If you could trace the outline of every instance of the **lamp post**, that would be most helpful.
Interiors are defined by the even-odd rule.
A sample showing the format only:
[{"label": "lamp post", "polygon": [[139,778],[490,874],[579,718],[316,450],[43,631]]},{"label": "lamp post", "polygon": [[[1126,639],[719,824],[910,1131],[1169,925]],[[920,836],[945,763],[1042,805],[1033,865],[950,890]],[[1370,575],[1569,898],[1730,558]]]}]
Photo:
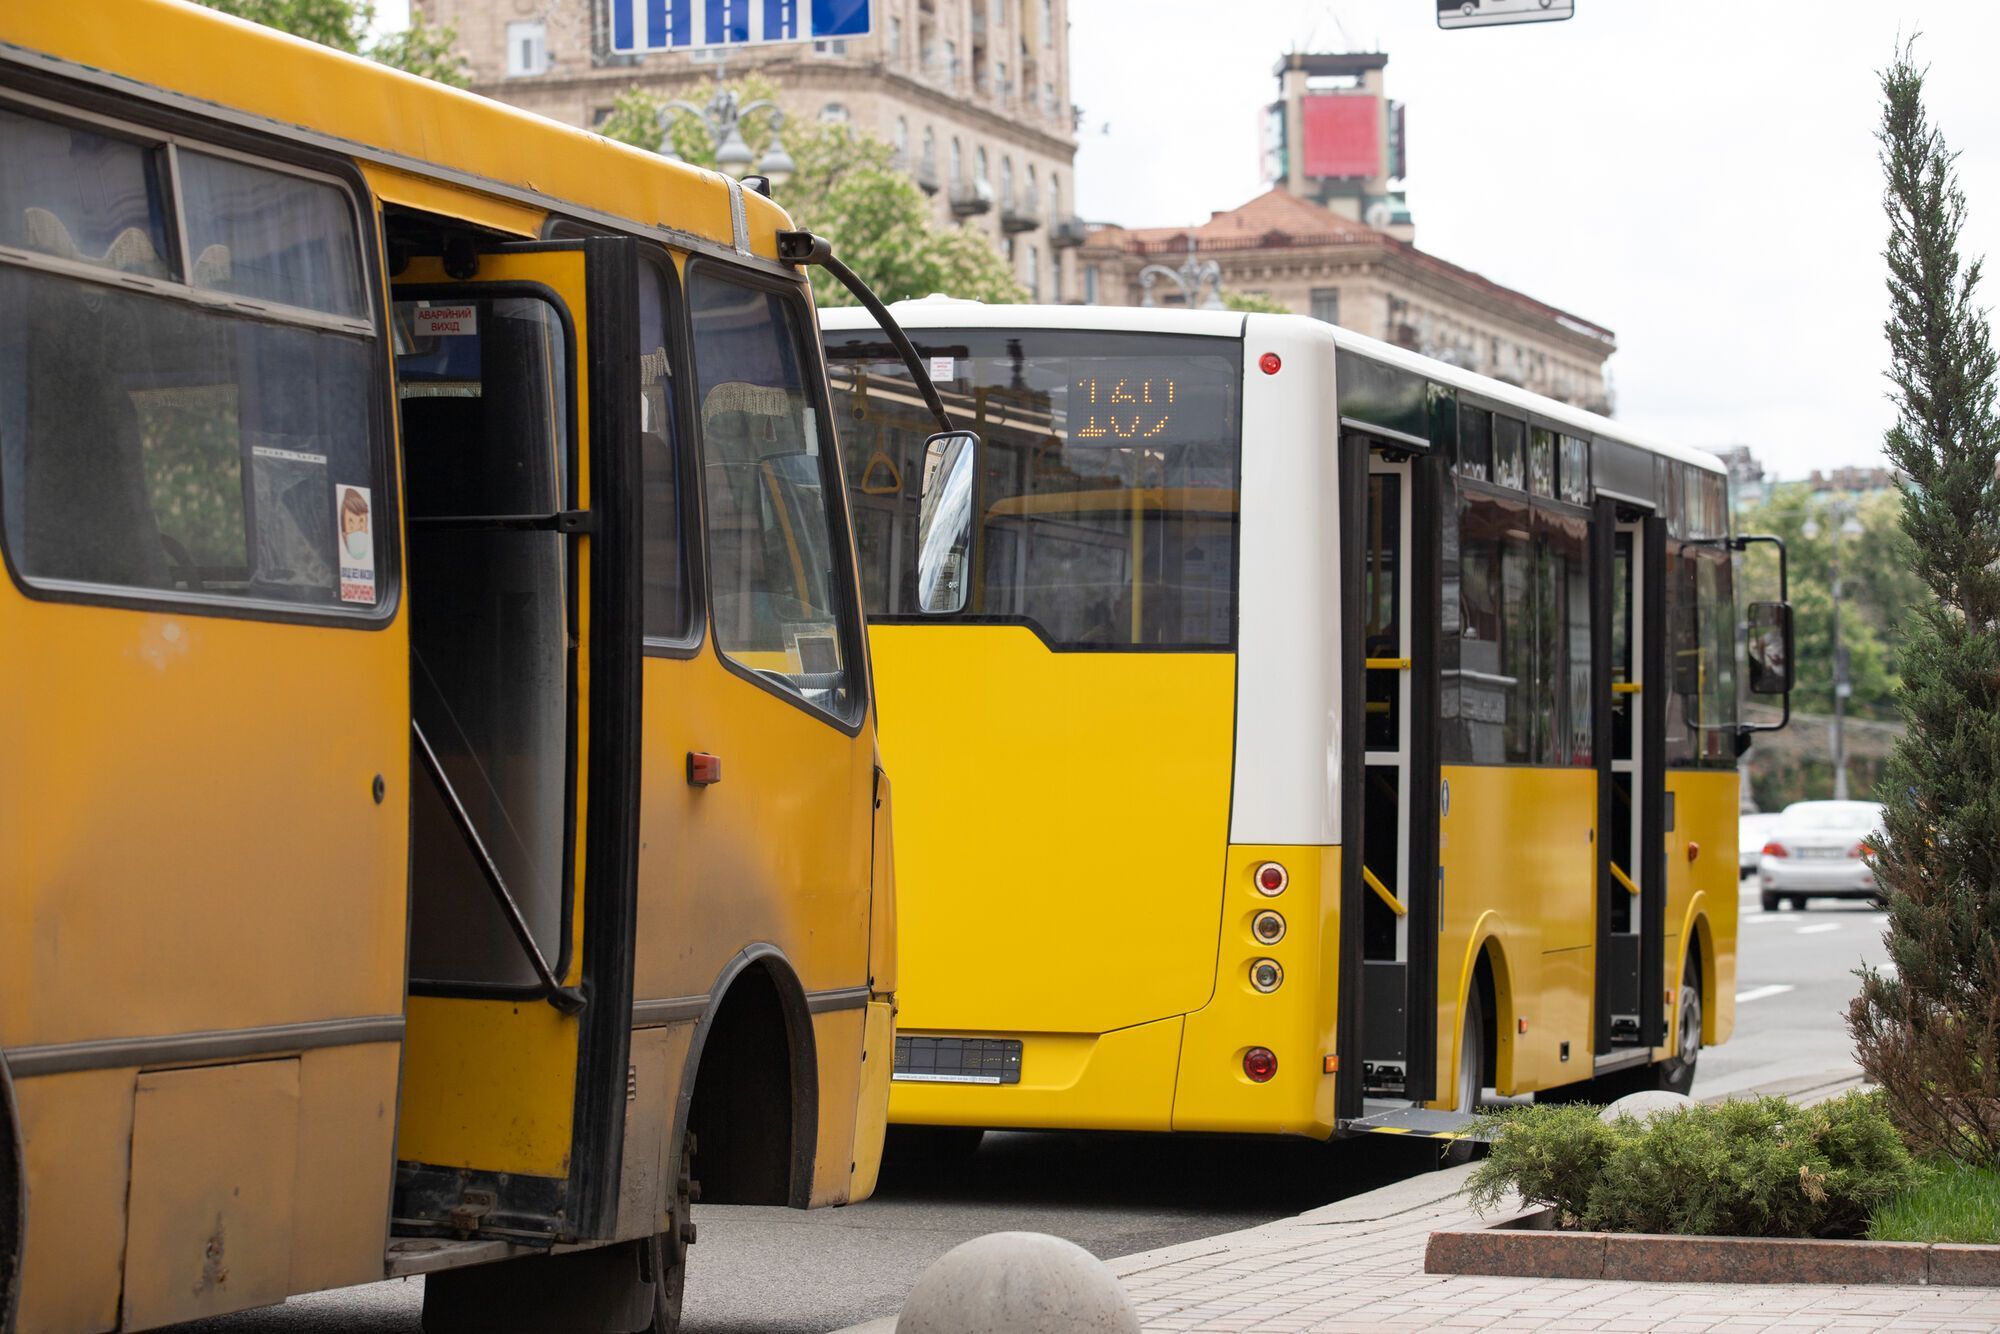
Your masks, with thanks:
[{"label": "lamp post", "polygon": [[[1830,585],[1832,607],[1831,634],[1833,681],[1832,761],[1834,772],[1834,799],[1845,801],[1849,796],[1844,729],[1845,704],[1852,692],[1848,656],[1841,638],[1841,605],[1843,596],[1840,557],[1841,538],[1861,536],[1865,531],[1855,514],[1850,500],[1828,501],[1829,522],[1837,518],[1841,522],[1831,530]],[[1816,519],[1809,517],[1801,528],[1802,535],[1815,540],[1823,530]]]},{"label": "lamp post", "polygon": [[[1150,307],[1158,304],[1153,292],[1154,282],[1163,277],[1178,287],[1186,307],[1213,310],[1227,309],[1220,297],[1222,282],[1219,265],[1215,260],[1201,261],[1196,257],[1196,240],[1189,236],[1187,257],[1177,269],[1161,264],[1148,264],[1139,272],[1143,292],[1142,305]],[[1207,299],[1197,301],[1205,284],[1208,289]]]},{"label": "lamp post", "polygon": [[[784,111],[768,98],[742,103],[732,89],[719,87],[704,107],[677,98],[663,103],[658,112],[661,134],[659,152],[668,159],[679,160],[679,154],[674,150],[670,130],[674,115],[689,114],[702,123],[714,145],[717,168],[738,180],[749,172],[754,160],[757,173],[767,178],[774,189],[782,186],[796,172],[796,164],[784,148],[780,136],[785,120]],[[763,158],[756,159],[743,134],[743,124],[754,114],[767,115],[772,137]]]}]

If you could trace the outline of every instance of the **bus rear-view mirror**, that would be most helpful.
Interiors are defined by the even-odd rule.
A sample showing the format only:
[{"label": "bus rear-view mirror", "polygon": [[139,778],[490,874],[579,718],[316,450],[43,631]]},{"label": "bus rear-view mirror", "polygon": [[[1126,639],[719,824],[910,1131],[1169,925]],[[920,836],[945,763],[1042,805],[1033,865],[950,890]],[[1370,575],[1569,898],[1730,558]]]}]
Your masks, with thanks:
[{"label": "bus rear-view mirror", "polygon": [[1746,644],[1750,692],[1759,695],[1783,695],[1792,689],[1792,606],[1785,602],[1752,602],[1748,608]]},{"label": "bus rear-view mirror", "polygon": [[928,614],[950,614],[962,610],[968,600],[979,438],[971,431],[949,431],[930,436],[925,445],[917,545],[919,610]]}]

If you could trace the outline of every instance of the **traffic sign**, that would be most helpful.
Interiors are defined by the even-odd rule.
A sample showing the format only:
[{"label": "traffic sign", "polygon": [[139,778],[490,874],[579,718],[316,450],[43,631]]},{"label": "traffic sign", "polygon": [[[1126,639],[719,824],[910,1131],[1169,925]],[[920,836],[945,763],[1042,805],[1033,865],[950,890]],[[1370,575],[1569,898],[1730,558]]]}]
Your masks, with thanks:
[{"label": "traffic sign", "polygon": [[704,47],[756,46],[795,41],[863,38],[871,32],[871,0],[611,0],[612,49],[620,54]]},{"label": "traffic sign", "polygon": [[1574,16],[1574,0],[1438,0],[1438,27],[1448,29],[1564,20]]}]

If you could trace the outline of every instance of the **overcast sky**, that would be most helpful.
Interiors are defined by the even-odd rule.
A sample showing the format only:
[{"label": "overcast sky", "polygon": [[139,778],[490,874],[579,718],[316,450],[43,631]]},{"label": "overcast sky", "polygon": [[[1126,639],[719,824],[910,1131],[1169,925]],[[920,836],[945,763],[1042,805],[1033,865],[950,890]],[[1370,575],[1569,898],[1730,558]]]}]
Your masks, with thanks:
[{"label": "overcast sky", "polygon": [[1420,247],[1616,331],[1619,349],[1609,362],[1619,418],[1691,446],[1749,443],[1779,476],[1800,476],[1816,465],[1876,462],[1891,413],[1886,401],[1881,190],[1873,133],[1879,112],[1877,76],[1901,33],[1919,32],[1931,110],[1956,148],[1969,204],[1968,251],[2000,255],[2000,110],[1991,58],[2000,47],[2000,7],[1971,0],[1578,0],[1571,21],[1442,33],[1426,0],[1071,0],[1073,97],[1084,109],[1075,174],[1079,208],[1089,219],[1137,226],[1192,223],[1259,194],[1258,115],[1277,94],[1272,67],[1284,50],[1384,50],[1388,96],[1407,103],[1408,191]]}]

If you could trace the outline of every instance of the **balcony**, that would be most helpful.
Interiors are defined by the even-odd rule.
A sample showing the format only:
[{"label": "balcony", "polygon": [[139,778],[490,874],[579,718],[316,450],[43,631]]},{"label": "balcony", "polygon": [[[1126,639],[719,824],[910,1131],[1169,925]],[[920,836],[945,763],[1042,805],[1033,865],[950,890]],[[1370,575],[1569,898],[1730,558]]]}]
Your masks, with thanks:
[{"label": "balcony", "polygon": [[1031,231],[1041,226],[1042,221],[1037,200],[1031,196],[1019,196],[1010,194],[1001,205],[1001,223],[1003,231],[1010,234]]},{"label": "balcony", "polygon": [[990,184],[983,180],[966,181],[962,180],[951,183],[949,198],[952,213],[961,220],[987,213],[993,208],[994,193]]},{"label": "balcony", "polygon": [[942,182],[935,157],[928,155],[915,163],[910,172],[918,185],[928,194],[935,195],[940,188]]},{"label": "balcony", "polygon": [[1068,215],[1052,221],[1049,231],[1049,244],[1056,249],[1066,249],[1080,246],[1086,241],[1088,229],[1083,219],[1075,215]]}]

